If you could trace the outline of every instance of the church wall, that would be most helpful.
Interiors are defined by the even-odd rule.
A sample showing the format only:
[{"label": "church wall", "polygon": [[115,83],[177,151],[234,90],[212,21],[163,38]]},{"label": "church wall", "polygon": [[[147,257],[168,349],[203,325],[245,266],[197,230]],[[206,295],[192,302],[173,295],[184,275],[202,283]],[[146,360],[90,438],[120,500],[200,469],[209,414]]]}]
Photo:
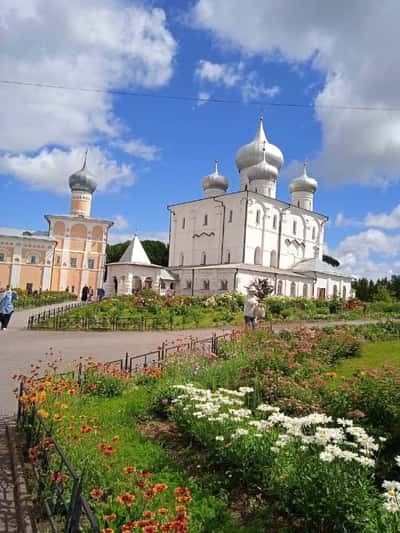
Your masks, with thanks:
[{"label": "church wall", "polygon": [[44,269],[43,265],[34,266],[22,265],[21,267],[19,285],[20,288],[25,289],[28,283],[32,285],[32,290],[36,290],[43,289],[42,284],[43,273]]}]

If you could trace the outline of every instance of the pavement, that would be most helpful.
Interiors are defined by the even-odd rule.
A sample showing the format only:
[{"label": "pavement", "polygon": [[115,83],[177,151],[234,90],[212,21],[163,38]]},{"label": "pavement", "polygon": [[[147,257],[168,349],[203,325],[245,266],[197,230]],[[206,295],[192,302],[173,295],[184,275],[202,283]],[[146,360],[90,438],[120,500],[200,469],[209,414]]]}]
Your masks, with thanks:
[{"label": "pavement", "polygon": [[14,489],[14,480],[11,460],[6,433],[6,424],[10,421],[3,417],[0,420],[0,533],[10,533],[19,532],[17,517],[17,513]]}]

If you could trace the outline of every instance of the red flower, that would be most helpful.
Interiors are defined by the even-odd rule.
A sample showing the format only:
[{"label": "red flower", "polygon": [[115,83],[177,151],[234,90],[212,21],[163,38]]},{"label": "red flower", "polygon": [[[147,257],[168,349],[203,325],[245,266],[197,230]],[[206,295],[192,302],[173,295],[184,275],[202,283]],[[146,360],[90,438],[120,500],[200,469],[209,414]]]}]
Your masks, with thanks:
[{"label": "red flower", "polygon": [[106,515],[103,517],[106,522],[110,522],[116,519],[117,517],[118,516],[114,513],[113,513],[109,515]]},{"label": "red flower", "polygon": [[146,479],[151,477],[152,473],[151,471],[144,470],[143,472],[142,470],[141,477]]},{"label": "red flower", "polygon": [[110,456],[114,454],[117,451],[116,448],[110,445],[102,444],[100,444],[99,448],[105,455]]},{"label": "red flower", "polygon": [[123,472],[126,474],[132,474],[136,472],[137,470],[135,466],[127,466],[123,468]]},{"label": "red flower", "polygon": [[117,501],[120,503],[125,505],[129,507],[132,505],[136,497],[128,492],[127,492],[122,495],[117,497]]},{"label": "red flower", "polygon": [[68,475],[62,473],[58,471],[56,472],[52,472],[51,475],[51,480],[56,482],[58,483],[65,482],[69,479]]},{"label": "red flower", "polygon": [[143,515],[144,518],[153,518],[155,515],[156,514],[152,511],[143,511],[142,515]]},{"label": "red flower", "polygon": [[168,508],[160,508],[158,511],[159,514],[164,515],[168,514],[169,511]]},{"label": "red flower", "polygon": [[101,499],[104,493],[104,491],[100,489],[94,489],[90,492],[90,496],[94,499],[97,500]]},{"label": "red flower", "polygon": [[159,483],[161,484],[155,484],[154,487],[153,487],[156,492],[161,492],[167,489],[168,489],[168,485],[164,483]]},{"label": "red flower", "polygon": [[114,529],[110,528],[105,528],[101,530],[101,533],[114,533]]},{"label": "red flower", "polygon": [[39,456],[40,453],[37,447],[31,447],[33,448],[29,448],[28,453],[30,459],[33,460],[37,460]]},{"label": "red flower", "polygon": [[88,424],[83,424],[80,428],[81,433],[88,433],[93,430],[92,429],[91,426],[87,425]]}]

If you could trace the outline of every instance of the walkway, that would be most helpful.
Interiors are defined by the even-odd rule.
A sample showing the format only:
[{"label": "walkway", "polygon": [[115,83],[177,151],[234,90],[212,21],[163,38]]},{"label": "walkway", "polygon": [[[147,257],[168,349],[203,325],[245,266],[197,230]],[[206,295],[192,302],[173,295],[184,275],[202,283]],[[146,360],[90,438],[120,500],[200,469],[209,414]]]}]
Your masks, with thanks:
[{"label": "walkway", "polygon": [[[31,310],[15,312],[7,332],[0,332],[0,415],[9,415],[15,412],[16,406],[15,398],[12,392],[15,386],[11,379],[11,375],[29,372],[31,363],[35,363],[40,359],[44,359],[47,352],[52,348],[54,353],[62,355],[65,362],[72,362],[82,356],[91,355],[101,361],[111,360],[121,358],[128,351],[130,355],[140,354],[157,349],[163,341],[171,342],[178,337],[182,340],[186,337],[206,338],[211,336],[215,329],[192,330],[179,331],[125,332],[39,331],[26,329],[27,320],[30,314],[40,312],[53,306]],[[345,323],[341,322],[324,322],[309,324],[317,327]],[[287,324],[273,327],[277,330],[290,327],[296,327],[301,324]],[[367,320],[351,321],[352,324],[371,322]],[[224,328],[226,332],[232,328]]]},{"label": "walkway", "polygon": [[14,490],[14,482],[12,473],[12,469],[6,434],[6,427],[7,419],[1,416],[0,421],[0,533],[14,533],[18,532],[18,528]]}]

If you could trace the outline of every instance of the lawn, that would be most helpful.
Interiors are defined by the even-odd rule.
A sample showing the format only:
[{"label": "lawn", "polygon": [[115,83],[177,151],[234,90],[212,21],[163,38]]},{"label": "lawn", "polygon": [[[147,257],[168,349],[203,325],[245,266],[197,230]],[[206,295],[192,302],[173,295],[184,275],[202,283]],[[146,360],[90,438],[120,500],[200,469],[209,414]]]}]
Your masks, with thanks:
[{"label": "lawn", "polygon": [[362,346],[361,355],[359,357],[340,360],[336,366],[336,370],[338,377],[348,377],[358,371],[369,369],[382,369],[386,366],[400,368],[400,341],[394,341],[372,342],[366,343]]}]

